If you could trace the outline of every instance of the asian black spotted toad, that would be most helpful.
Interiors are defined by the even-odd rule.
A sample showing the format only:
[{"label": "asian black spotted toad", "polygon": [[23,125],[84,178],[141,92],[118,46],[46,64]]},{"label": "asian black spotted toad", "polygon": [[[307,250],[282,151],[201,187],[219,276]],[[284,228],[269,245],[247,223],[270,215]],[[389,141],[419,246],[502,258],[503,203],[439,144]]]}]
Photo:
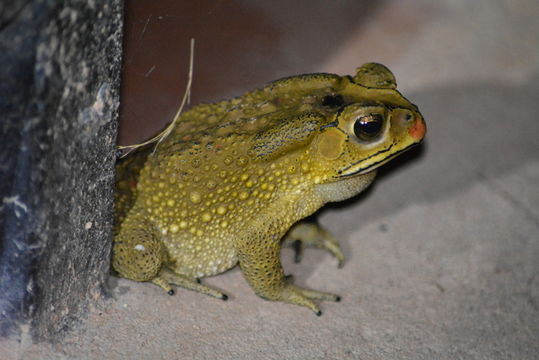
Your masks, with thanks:
[{"label": "asian black spotted toad", "polygon": [[224,299],[226,295],[201,283],[198,279],[221,273],[239,264],[246,279],[257,294],[266,299],[306,306],[320,316],[321,312],[313,300],[339,300],[338,295],[300,288],[286,278],[279,259],[283,237],[327,249],[342,262],[343,256],[336,240],[316,225],[300,222],[326,203],[347,199],[361,192],[374,180],[376,168],[420,142],[425,134],[425,123],[417,108],[397,92],[394,75],[381,64],[369,63],[357,69],[355,77],[329,74],[314,74],[295,76],[275,81],[263,88],[230,100],[197,106],[182,114],[170,135],[159,144],[151,144],[131,154],[117,164],[116,223],[112,265],[120,276],[137,281],[151,281],[172,294],[172,284]]}]

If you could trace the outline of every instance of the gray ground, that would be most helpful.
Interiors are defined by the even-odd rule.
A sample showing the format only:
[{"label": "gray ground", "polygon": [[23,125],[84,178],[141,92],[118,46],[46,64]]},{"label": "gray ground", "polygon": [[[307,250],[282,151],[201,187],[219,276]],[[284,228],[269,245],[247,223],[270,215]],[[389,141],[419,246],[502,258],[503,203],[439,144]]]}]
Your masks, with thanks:
[{"label": "gray ground", "polygon": [[[283,261],[286,271],[294,274],[298,284],[342,294],[342,303],[322,303],[324,314],[320,319],[305,309],[261,300],[252,292],[237,269],[206,281],[232,296],[227,303],[188,291],[179,291],[175,297],[166,296],[156,286],[115,279],[115,298],[105,310],[92,312],[86,325],[56,346],[30,344],[27,338],[0,343],[1,359],[125,359],[437,359],[531,359],[539,357],[539,42],[539,6],[536,1],[453,1],[435,2],[414,0],[388,2],[318,69],[324,71],[350,74],[361,61],[373,60],[386,63],[396,74],[400,89],[420,107],[428,123],[428,139],[423,149],[384,170],[371,192],[342,206],[332,206],[322,212],[321,221],[341,240],[347,259],[344,269],[337,269],[335,260],[321,251],[308,249],[301,264],[293,264],[291,250],[283,249]],[[409,26],[409,32],[398,32],[391,25]]]}]

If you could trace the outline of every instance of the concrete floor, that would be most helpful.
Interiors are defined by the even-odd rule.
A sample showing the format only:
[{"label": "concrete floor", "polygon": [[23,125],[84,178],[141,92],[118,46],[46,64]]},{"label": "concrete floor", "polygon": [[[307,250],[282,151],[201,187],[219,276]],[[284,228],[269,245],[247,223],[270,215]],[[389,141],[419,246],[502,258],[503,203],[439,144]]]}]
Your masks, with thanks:
[{"label": "concrete floor", "polygon": [[319,318],[302,308],[261,300],[249,288],[238,269],[206,280],[232,297],[227,303],[188,291],[180,291],[172,298],[153,285],[112,279],[114,297],[106,309],[92,312],[87,322],[58,345],[31,344],[27,338],[0,342],[1,359],[436,359],[533,359],[539,357],[539,39],[539,5],[533,0],[503,1],[393,1],[384,2],[368,19],[355,26],[330,55],[316,65],[318,71],[350,73],[363,61],[378,61],[387,64],[396,74],[400,90],[419,106],[427,121],[428,133],[424,147],[385,167],[374,187],[366,195],[342,205],[329,207],[321,212],[321,221],[340,239],[348,260],[343,269],[337,269],[335,260],[319,250],[307,250],[301,264],[293,264],[291,250],[283,250],[284,267],[302,285],[341,294],[341,303],[322,303],[324,315]]}]

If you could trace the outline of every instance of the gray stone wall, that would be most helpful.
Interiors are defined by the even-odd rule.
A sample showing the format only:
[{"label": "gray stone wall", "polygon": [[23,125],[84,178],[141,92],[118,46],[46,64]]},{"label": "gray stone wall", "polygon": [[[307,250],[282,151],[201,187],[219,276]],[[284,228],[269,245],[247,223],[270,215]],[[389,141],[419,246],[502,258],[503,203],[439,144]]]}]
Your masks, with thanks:
[{"label": "gray stone wall", "polygon": [[29,323],[35,339],[56,339],[78,322],[90,306],[98,303],[106,294],[105,286],[108,275],[111,243],[113,185],[121,60],[122,20],[122,4],[121,0],[67,1],[32,0],[4,2],[0,7],[0,261],[0,335],[20,334],[20,323]]}]

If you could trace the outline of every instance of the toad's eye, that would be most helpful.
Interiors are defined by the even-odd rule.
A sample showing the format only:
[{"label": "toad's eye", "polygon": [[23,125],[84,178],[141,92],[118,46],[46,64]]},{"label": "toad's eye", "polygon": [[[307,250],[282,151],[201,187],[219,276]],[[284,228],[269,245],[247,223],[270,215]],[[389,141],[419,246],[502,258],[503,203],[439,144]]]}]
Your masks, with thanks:
[{"label": "toad's eye", "polygon": [[357,118],[354,124],[354,132],[358,139],[365,141],[370,141],[374,139],[380,135],[382,131],[384,122],[381,114],[374,113],[372,114],[364,115]]},{"label": "toad's eye", "polygon": [[342,96],[343,95],[337,94],[335,95],[326,95],[322,100],[322,105],[324,106],[335,107],[339,107],[343,105],[344,104],[344,100]]}]

